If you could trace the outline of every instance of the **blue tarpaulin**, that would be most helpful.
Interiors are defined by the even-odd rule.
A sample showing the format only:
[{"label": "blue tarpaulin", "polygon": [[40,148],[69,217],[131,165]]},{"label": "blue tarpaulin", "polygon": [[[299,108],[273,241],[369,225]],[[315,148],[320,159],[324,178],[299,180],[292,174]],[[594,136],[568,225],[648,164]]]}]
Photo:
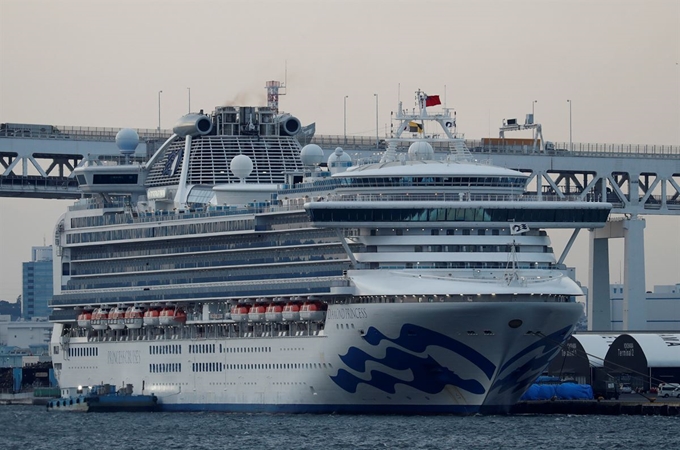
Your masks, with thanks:
[{"label": "blue tarpaulin", "polygon": [[58,387],[58,381],[55,376],[53,367],[52,369],[51,367],[49,370],[49,377],[50,387]]},{"label": "blue tarpaulin", "polygon": [[556,385],[532,384],[520,400],[547,400],[555,398],[561,400],[576,400],[581,399],[586,400],[594,398],[592,388],[590,385],[570,383]]},{"label": "blue tarpaulin", "polygon": [[13,389],[15,393],[20,392],[21,389],[23,370],[21,367],[17,367],[13,368]]}]

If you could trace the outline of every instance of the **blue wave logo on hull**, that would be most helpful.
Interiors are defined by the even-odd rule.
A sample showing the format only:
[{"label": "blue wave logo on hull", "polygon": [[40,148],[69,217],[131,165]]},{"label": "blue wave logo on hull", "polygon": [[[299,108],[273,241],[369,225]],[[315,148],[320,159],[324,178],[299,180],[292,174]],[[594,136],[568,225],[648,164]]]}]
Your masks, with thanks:
[{"label": "blue wave logo on hull", "polygon": [[[535,376],[541,373],[556,354],[562,344],[567,338],[572,327],[568,326],[549,335],[545,335],[539,340],[528,346],[511,358],[501,367],[498,377],[490,389],[490,392],[497,390],[501,394],[509,390],[513,393],[524,392],[534,380]],[[505,375],[506,371],[521,358],[542,348],[541,356],[531,358],[525,363]]]},{"label": "blue wave logo on hull", "polygon": [[490,380],[497,367],[480,353],[461,342],[437,332],[412,324],[403,324],[398,338],[390,339],[374,327],[370,327],[364,337],[365,341],[372,346],[378,346],[384,339],[403,348],[387,347],[384,358],[377,358],[356,347],[350,347],[345,355],[340,355],[341,360],[349,368],[357,372],[367,373],[367,362],[372,361],[395,370],[410,370],[413,380],[404,380],[378,370],[370,370],[370,379],[366,380],[358,377],[344,369],[339,369],[337,375],[330,377],[338,386],[350,393],[355,393],[359,384],[364,383],[391,394],[395,393],[397,384],[407,385],[426,393],[433,394],[439,393],[449,384],[474,394],[483,394],[485,390],[482,384],[474,379],[464,379],[448,368],[442,365],[430,355],[416,356],[409,352],[422,354],[431,346],[441,347],[459,355],[478,367]]}]

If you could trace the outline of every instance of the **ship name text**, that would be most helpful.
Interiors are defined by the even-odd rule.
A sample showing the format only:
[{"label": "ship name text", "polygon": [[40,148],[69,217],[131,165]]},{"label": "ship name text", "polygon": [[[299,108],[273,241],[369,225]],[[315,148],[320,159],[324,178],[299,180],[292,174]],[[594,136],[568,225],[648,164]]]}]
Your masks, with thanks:
[{"label": "ship name text", "polygon": [[367,313],[365,308],[359,307],[342,307],[336,308],[329,309],[327,319],[343,319],[341,320],[350,319],[364,319],[368,317]]}]

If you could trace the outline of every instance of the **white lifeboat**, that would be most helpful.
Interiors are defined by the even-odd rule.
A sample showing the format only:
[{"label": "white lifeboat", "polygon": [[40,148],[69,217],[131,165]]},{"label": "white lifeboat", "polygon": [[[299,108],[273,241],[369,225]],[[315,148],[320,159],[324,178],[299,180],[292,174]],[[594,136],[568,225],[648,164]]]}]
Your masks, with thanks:
[{"label": "white lifeboat", "polygon": [[144,312],[143,317],[143,322],[144,326],[158,326],[159,324],[159,310],[157,309],[152,308]]},{"label": "white lifeboat", "polygon": [[309,302],[305,302],[302,306],[300,310],[300,320],[323,321],[326,316],[327,306],[325,303],[318,301],[313,301]]},{"label": "white lifeboat", "polygon": [[96,330],[106,330],[108,327],[109,321],[108,323],[109,308],[97,308],[92,312],[91,322],[92,328]]},{"label": "white lifeboat", "polygon": [[91,322],[92,316],[92,312],[88,311],[83,311],[78,315],[77,320],[78,326],[84,328],[88,328],[86,329],[92,328],[92,324]]},{"label": "white lifeboat", "polygon": [[266,314],[266,304],[262,303],[255,303],[251,308],[248,314],[248,319],[252,322],[264,322]]},{"label": "white lifeboat", "polygon": [[288,302],[284,307],[282,313],[282,317],[284,321],[296,321],[300,319],[300,306],[301,306],[299,302]]},{"label": "white lifeboat", "polygon": [[160,311],[159,317],[159,321],[160,325],[171,326],[176,326],[181,325],[185,323],[187,319],[187,315],[185,311],[180,308],[167,307]]},{"label": "white lifeboat", "polygon": [[121,307],[117,307],[109,312],[108,319],[108,324],[111,329],[116,330],[121,330],[125,328],[125,309]]},{"label": "white lifeboat", "polygon": [[125,322],[125,326],[130,329],[138,329],[142,327],[143,323],[143,310],[136,306],[131,306],[126,310],[124,318]]},{"label": "white lifeboat", "polygon": [[243,304],[239,304],[232,307],[231,310],[231,319],[237,322],[245,321],[248,320],[248,315],[250,310],[250,306]]},{"label": "white lifeboat", "polygon": [[268,322],[281,322],[283,319],[283,305],[279,303],[272,303],[267,306],[266,310],[265,317]]}]

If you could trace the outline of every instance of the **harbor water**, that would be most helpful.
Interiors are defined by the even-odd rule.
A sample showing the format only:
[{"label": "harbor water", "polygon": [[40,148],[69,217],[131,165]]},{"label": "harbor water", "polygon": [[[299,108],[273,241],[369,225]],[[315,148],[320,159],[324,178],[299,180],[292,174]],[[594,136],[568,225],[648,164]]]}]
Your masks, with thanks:
[{"label": "harbor water", "polygon": [[48,413],[43,406],[0,406],[0,449],[58,449],[182,449],[348,449],[627,449],[652,448],[659,450],[680,449],[679,417],[645,416],[519,415],[513,416],[382,416],[189,413]]}]

